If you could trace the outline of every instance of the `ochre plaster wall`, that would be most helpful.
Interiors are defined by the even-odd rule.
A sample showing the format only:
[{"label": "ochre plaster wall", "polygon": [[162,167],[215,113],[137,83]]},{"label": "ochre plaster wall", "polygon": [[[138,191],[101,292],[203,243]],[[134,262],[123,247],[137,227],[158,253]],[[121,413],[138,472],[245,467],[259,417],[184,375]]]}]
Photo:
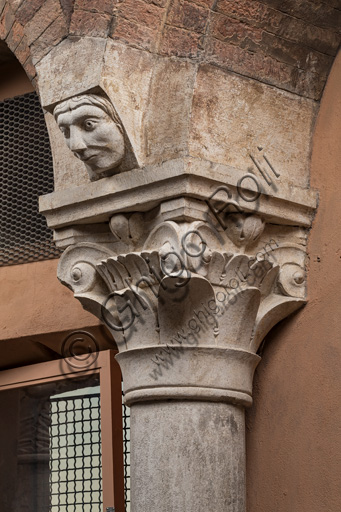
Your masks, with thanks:
[{"label": "ochre plaster wall", "polygon": [[30,336],[37,334],[48,333],[82,327],[90,325],[96,325],[100,322],[92,315],[88,313],[83,309],[70,290],[60,284],[56,276],[58,260],[47,260],[39,262],[0,268],[0,340]]},{"label": "ochre plaster wall", "polygon": [[[20,265],[0,267],[0,368],[8,367],[50,359],[54,354],[44,351],[43,345],[47,346],[60,353],[62,342],[68,332],[85,328],[92,331],[101,347],[108,333],[102,328],[98,329],[99,321],[92,315],[86,312],[74,298],[73,293],[59,283],[56,276],[58,260],[49,260]],[[20,64],[14,59],[0,67],[0,101],[34,91],[32,85]]]},{"label": "ochre plaster wall", "polygon": [[341,214],[339,165],[341,160],[340,132],[341,106],[340,88],[341,78],[341,53],[338,54],[326,87],[315,129],[311,167],[311,186],[319,190],[320,201],[309,239],[308,305],[292,317],[279,324],[267,337],[262,360],[257,370],[254,386],[254,404],[247,417],[247,442],[248,512],[339,512],[341,500],[340,479],[341,465],[340,434],[341,414],[340,401],[341,397],[340,344],[341,321],[340,308],[340,220]]}]

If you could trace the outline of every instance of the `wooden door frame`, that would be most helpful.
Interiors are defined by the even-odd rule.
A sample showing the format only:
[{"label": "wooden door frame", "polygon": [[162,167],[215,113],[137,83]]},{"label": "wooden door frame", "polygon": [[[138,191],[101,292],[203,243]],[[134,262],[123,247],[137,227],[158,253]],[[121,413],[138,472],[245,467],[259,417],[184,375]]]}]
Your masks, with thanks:
[{"label": "wooden door frame", "polygon": [[6,390],[63,380],[90,375],[99,374],[100,384],[100,396],[101,418],[103,506],[103,511],[106,512],[106,508],[114,507],[116,512],[125,512],[124,493],[123,448],[122,407],[121,372],[118,364],[115,359],[116,350],[107,350],[91,354],[91,362],[85,367],[70,364],[71,359],[63,359],[0,371],[0,392]]}]

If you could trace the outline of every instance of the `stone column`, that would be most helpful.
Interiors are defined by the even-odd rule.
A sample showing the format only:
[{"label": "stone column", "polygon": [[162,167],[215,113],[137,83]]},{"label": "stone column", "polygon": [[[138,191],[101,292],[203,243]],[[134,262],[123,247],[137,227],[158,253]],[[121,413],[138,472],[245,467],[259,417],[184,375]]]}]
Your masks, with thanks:
[{"label": "stone column", "polygon": [[270,228],[256,215],[239,214],[234,220],[235,230],[230,225],[229,236],[216,230],[209,219],[189,222],[176,210],[177,220],[164,220],[164,215],[155,215],[151,223],[149,215],[114,215],[109,224],[118,244],[134,245],[136,249],[116,256],[112,247],[85,242],[68,247],[61,259],[58,272],[59,279],[72,289],[85,308],[93,312],[110,328],[120,353],[116,356],[122,370],[126,403],[131,407],[131,496],[133,512],[190,512],[212,510],[216,512],[245,512],[245,441],[244,408],[252,404],[252,382],[255,369],[260,360],[257,350],[266,332],[278,321],[304,304],[304,251],[294,241],[296,228],[292,228],[290,244],[283,239],[266,245]]},{"label": "stone column", "polygon": [[[42,59],[37,67],[40,98],[44,108],[54,156],[55,192],[41,198],[40,207],[59,247],[66,249],[59,263],[58,278],[73,291],[78,301],[109,327],[119,351],[117,358],[122,370],[126,403],[132,407],[132,512],[201,512],[209,508],[217,512],[245,511],[245,486],[244,407],[251,405],[253,373],[260,359],[256,351],[270,327],[305,303],[305,243],[316,205],[316,194],[308,188],[309,134],[316,106],[271,87],[239,78],[194,60],[172,58],[124,46],[116,41],[92,37],[63,42]],[[96,65],[89,71],[89,54]],[[301,137],[293,138],[292,126]]]}]

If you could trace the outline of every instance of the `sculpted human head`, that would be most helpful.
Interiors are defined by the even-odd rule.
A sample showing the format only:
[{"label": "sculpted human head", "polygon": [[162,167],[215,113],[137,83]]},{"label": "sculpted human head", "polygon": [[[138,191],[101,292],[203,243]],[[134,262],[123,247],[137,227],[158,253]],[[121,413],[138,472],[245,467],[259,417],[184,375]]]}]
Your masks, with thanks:
[{"label": "sculpted human head", "polygon": [[109,100],[99,95],[93,94],[83,94],[61,102],[54,109],[53,114],[59,127],[65,138],[67,145],[76,157],[83,161],[89,171],[98,177],[112,175],[125,157],[125,143],[121,126],[113,107]]}]

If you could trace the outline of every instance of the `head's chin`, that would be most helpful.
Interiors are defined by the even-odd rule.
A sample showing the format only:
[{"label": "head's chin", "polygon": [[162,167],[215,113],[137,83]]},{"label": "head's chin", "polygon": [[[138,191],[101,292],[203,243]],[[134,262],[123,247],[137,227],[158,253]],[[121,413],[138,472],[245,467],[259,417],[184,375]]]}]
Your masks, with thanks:
[{"label": "head's chin", "polygon": [[94,159],[88,162],[84,162],[87,169],[93,173],[99,176],[103,174],[112,171],[113,175],[116,168],[120,165],[123,159],[123,155],[122,157],[113,159],[106,158],[102,158]]}]

